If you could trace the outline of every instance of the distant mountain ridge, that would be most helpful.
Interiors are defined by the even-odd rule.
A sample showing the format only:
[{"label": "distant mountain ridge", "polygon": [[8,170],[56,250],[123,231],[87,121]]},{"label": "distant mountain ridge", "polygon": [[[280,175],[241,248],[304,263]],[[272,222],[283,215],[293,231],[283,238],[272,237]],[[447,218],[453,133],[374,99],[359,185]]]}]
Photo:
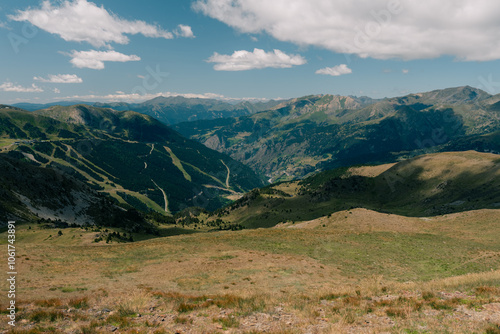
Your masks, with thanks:
[{"label": "distant mountain ridge", "polygon": [[194,98],[188,98],[180,96],[174,96],[168,97],[158,96],[158,97],[139,103],[113,102],[108,103],[98,102],[66,101],[55,102],[46,104],[16,103],[12,106],[31,111],[49,108],[56,105],[65,106],[69,106],[79,104],[84,104],[101,108],[111,108],[118,111],[125,111],[129,110],[139,112],[156,118],[165,124],[170,125],[181,122],[208,119],[212,119],[228,117],[234,117],[251,114],[257,112],[270,109],[281,102],[272,100],[265,102],[259,102],[242,101],[233,104],[216,99]]},{"label": "distant mountain ridge", "polygon": [[379,100],[333,95],[312,95],[283,102],[268,111],[229,119],[204,120],[177,124],[173,127],[187,137],[198,140],[209,147],[228,154],[237,160],[268,176],[271,182],[305,176],[313,172],[360,163],[383,163],[428,152],[435,152],[453,148],[461,140],[460,149],[481,149],[481,145],[464,145],[467,136],[475,136],[475,143],[486,140],[490,150],[500,151],[500,145],[480,137],[500,130],[500,95],[493,96],[479,89],[466,86]]}]

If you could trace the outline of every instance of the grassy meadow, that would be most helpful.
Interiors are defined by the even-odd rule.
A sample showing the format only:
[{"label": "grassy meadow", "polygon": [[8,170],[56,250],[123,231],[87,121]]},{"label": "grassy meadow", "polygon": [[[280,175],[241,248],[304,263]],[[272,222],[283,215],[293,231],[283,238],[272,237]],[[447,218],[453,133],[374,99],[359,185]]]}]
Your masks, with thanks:
[{"label": "grassy meadow", "polygon": [[[1,317],[0,328],[7,333],[337,333],[499,333],[500,317],[500,210],[480,210],[423,218],[412,218],[360,209],[351,209],[305,222],[287,223],[268,229],[211,232],[202,228],[162,226],[162,237],[151,239],[143,235],[133,235],[134,243],[94,241],[99,234],[97,230],[77,228],[58,229],[44,229],[40,224],[18,225],[16,242],[18,270],[18,316],[15,330],[7,325],[5,316]],[[0,302],[5,313],[7,300],[4,282]],[[6,232],[0,234],[1,243],[6,247]]]}]

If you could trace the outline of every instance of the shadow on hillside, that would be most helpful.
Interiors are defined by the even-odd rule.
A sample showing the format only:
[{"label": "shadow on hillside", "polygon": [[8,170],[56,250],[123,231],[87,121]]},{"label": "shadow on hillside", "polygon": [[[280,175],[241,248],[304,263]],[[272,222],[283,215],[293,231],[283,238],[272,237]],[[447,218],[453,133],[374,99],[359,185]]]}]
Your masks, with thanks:
[{"label": "shadow on hillside", "polygon": [[199,231],[191,230],[193,229],[188,229],[177,227],[170,227],[168,228],[160,229],[160,237],[165,237],[181,235],[190,234],[200,233]]},{"label": "shadow on hillside", "polygon": [[498,163],[489,168],[473,170],[467,169],[475,167],[458,164],[450,167],[451,169],[456,168],[463,169],[453,177],[447,177],[448,172],[452,174],[452,170],[442,170],[440,174],[427,179],[423,174],[427,172],[424,168],[409,165],[406,174],[399,164],[377,177],[379,186],[377,192],[381,208],[390,212],[407,216],[432,216],[480,209],[495,208],[500,201],[500,184],[497,177],[499,170]]},{"label": "shadow on hillside", "polygon": [[311,220],[337,212],[359,208],[363,208],[383,213],[390,213],[410,217],[426,217],[475,210],[500,208],[500,181],[498,177],[500,166],[495,158],[491,160],[494,164],[490,165],[474,162],[482,156],[478,154],[465,160],[450,156],[449,160],[435,160],[430,157],[423,157],[431,161],[418,162],[422,157],[408,160],[397,164],[376,177],[370,177],[348,174],[345,167],[315,175],[299,183],[298,195],[291,198],[279,197],[264,197],[261,191],[253,191],[234,204],[231,210],[247,207],[246,211],[255,212],[242,224],[247,228],[270,227],[280,222],[290,221],[294,222]]},{"label": "shadow on hillside", "polygon": [[134,241],[142,241],[160,238],[166,237],[170,237],[182,235],[187,235],[199,233],[203,232],[201,231],[197,231],[190,229],[183,228],[177,227],[173,226],[175,227],[160,227],[158,230],[159,234],[158,235],[150,234],[145,234],[135,235],[134,237]]}]

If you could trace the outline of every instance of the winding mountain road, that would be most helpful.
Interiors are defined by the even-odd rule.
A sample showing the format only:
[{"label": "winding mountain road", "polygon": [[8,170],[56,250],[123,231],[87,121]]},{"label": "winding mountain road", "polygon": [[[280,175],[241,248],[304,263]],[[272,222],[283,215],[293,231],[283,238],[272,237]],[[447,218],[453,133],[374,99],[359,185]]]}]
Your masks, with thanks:
[{"label": "winding mountain road", "polygon": [[224,165],[227,169],[228,172],[226,178],[226,186],[229,190],[230,188],[229,184],[230,176],[230,171],[229,167],[225,164],[223,160],[220,160]]},{"label": "winding mountain road", "polygon": [[168,199],[166,194],[164,190],[160,187],[158,185],[152,178],[151,180],[158,189],[162,192],[164,199],[164,208],[165,212],[170,214],[170,212],[168,208]]}]

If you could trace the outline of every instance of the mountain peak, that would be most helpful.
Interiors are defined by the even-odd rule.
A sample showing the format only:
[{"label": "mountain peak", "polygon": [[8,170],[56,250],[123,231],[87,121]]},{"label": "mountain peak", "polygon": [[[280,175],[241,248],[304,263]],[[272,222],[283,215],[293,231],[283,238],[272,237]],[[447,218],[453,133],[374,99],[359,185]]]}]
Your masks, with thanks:
[{"label": "mountain peak", "polygon": [[444,89],[440,90],[436,90],[429,92],[421,94],[422,97],[432,100],[434,103],[451,104],[461,104],[476,103],[491,97],[491,95],[484,91],[480,89],[472,87],[467,85],[468,86],[463,86]]}]

